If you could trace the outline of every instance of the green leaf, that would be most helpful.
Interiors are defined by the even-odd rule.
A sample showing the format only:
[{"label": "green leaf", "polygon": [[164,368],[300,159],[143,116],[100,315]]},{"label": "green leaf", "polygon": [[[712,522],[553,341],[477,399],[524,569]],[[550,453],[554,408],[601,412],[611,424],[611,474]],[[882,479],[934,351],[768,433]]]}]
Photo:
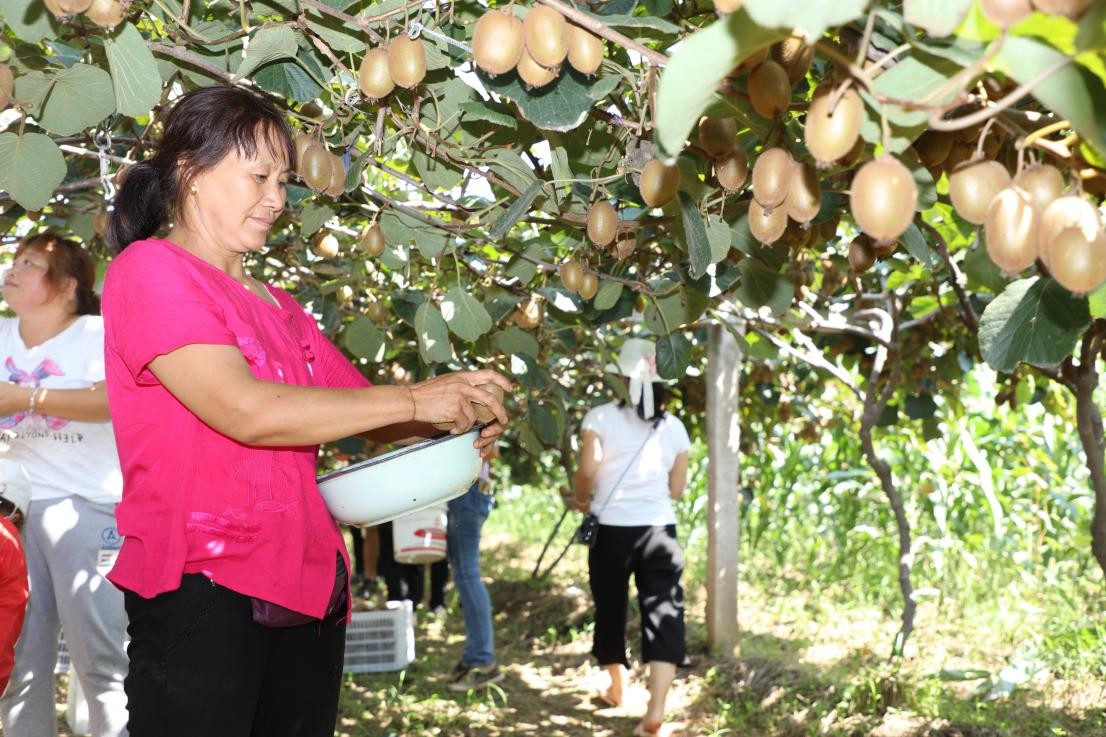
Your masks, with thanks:
[{"label": "green leaf", "polygon": [[484,158],[490,160],[492,171],[520,193],[525,191],[536,179],[532,169],[525,163],[519,153],[502,148],[497,148],[486,153]]},{"label": "green leaf", "polygon": [[539,351],[539,346],[535,338],[528,332],[517,327],[509,327],[493,335],[492,344],[495,349],[504,354],[511,355],[524,355],[537,358]]},{"label": "green leaf", "polygon": [[584,120],[596,101],[589,93],[597,82],[566,66],[558,78],[549,84],[537,89],[527,90],[514,70],[491,78],[482,71],[478,72],[479,79],[488,90],[509,98],[517,104],[522,114],[539,128],[556,131],[568,131],[577,128]]},{"label": "green leaf", "polygon": [[731,246],[732,234],[730,226],[719,215],[711,214],[706,217],[706,235],[710,244],[711,262],[716,264],[728,255]]},{"label": "green leaf", "polygon": [[138,30],[129,23],[125,23],[116,33],[105,39],[105,47],[114,86],[117,111],[124,115],[135,117],[147,114],[159,103],[162,89],[156,61]]},{"label": "green leaf", "polygon": [[417,309],[415,319],[415,329],[418,339],[420,356],[425,364],[429,364],[447,362],[452,356],[452,350],[449,339],[447,325],[437,307],[429,302],[424,302]]},{"label": "green leaf", "polygon": [[326,205],[317,204],[312,202],[304,206],[301,211],[300,222],[301,236],[308,237],[315,233],[330,219],[335,215],[334,210]]},{"label": "green leaf", "polygon": [[[668,334],[698,319],[709,305],[709,299],[701,292],[692,288],[683,287],[668,295],[651,301],[645,310],[644,319],[646,326],[654,333],[658,335]],[[657,287],[657,291],[663,291],[673,286],[671,282],[664,281]]]},{"label": "green leaf", "polygon": [[493,241],[501,238],[520,220],[526,216],[530,206],[541,191],[543,186],[542,181],[535,181],[521,194],[488,230],[488,238]]},{"label": "green leaf", "polygon": [[630,15],[626,14],[604,15],[599,15],[591,13],[586,13],[608,26],[616,28],[641,28],[653,30],[665,34],[677,34],[681,31],[680,27],[662,18],[649,15]]},{"label": "green leaf", "polygon": [[1091,317],[1096,319],[1106,317],[1106,284],[1090,294],[1087,297]]},{"label": "green leaf", "polygon": [[548,446],[557,445],[563,432],[564,424],[563,414],[556,412],[556,406],[551,403],[540,400],[530,399],[528,405],[529,419],[542,443]]},{"label": "green leaf", "polygon": [[30,72],[16,79],[15,97],[18,101],[32,104],[30,112],[43,128],[60,135],[74,135],[99,123],[115,111],[115,96],[111,77],[105,70],[86,64],[77,64],[51,75],[38,71]]},{"label": "green leaf", "polygon": [[845,24],[862,16],[868,4],[868,0],[805,0],[801,6],[801,10],[792,3],[779,0],[745,0],[743,7],[753,23],[765,28],[778,28],[804,30],[809,38],[816,39],[820,38],[828,28]]},{"label": "green leaf", "polygon": [[691,344],[687,337],[680,332],[662,336],[657,339],[656,354],[657,371],[661,378],[672,380],[677,380],[683,377],[690,362]]},{"label": "green leaf", "polygon": [[358,54],[364,51],[367,46],[362,37],[362,31],[344,24],[341,20],[320,13],[312,8],[306,8],[307,26],[322,39],[331,50],[345,54],[353,53]]},{"label": "green leaf", "polygon": [[619,282],[606,279],[601,281],[600,286],[593,300],[593,305],[596,310],[603,311],[612,308],[618,301],[623,291],[623,284]]},{"label": "green leaf", "polygon": [[905,20],[912,25],[920,27],[932,36],[947,36],[953,33],[964,19],[972,6],[972,0],[903,0],[903,11]]},{"label": "green leaf", "polygon": [[741,275],[740,285],[734,290],[734,294],[741,303],[753,309],[758,309],[763,306],[768,306],[774,314],[782,314],[788,309],[794,297],[795,285],[791,280],[769,268],[756,258],[747,258],[737,265]]},{"label": "green leaf", "polygon": [[63,155],[52,139],[45,135],[37,133],[26,133],[21,137],[11,132],[0,134],[0,189],[7,191],[18,204],[27,210],[41,210],[51,198],[55,189],[65,177],[66,167]]},{"label": "green leaf", "polygon": [[1010,372],[1021,362],[1044,368],[1051,368],[1060,364],[1074,349],[1079,338],[1090,324],[1090,316],[1086,299],[1074,297],[1050,278],[1033,277],[1012,282],[984,311],[979,324],[979,344],[984,361],[997,371]]},{"label": "green leaf", "polygon": [[43,39],[58,36],[59,27],[52,13],[46,8],[44,3],[39,1],[33,2],[26,0],[0,0],[0,14],[8,27],[14,32],[17,37],[29,43],[38,43]]},{"label": "green leaf", "polygon": [[[521,285],[529,284],[537,273],[537,265],[519,255],[514,255],[508,263],[505,269],[505,275],[509,278],[517,278]],[[524,253],[529,259],[541,259],[544,255],[544,250],[549,244],[545,240],[536,239],[527,243]]]},{"label": "green leaf", "polygon": [[928,268],[932,270],[940,264],[940,260],[937,254],[930,247],[920,229],[912,222],[900,238],[906,251],[913,257]]},{"label": "green leaf", "polygon": [[963,261],[964,271],[969,281],[969,288],[982,288],[996,295],[1003,291],[1010,280],[1002,275],[1001,271],[993,262],[988,255],[984,246],[977,239],[967,252]]},{"label": "green leaf", "polygon": [[503,128],[517,129],[517,119],[509,112],[505,106],[500,103],[470,100],[461,103],[458,108],[463,114],[464,121],[484,121]]},{"label": "green leaf", "polygon": [[473,342],[491,329],[492,325],[491,317],[481,302],[459,285],[449,290],[442,302],[441,309],[446,322],[452,332],[468,342]]},{"label": "green leaf", "polygon": [[353,355],[374,362],[381,362],[385,356],[386,346],[386,335],[376,328],[372,320],[366,317],[357,317],[345,330],[344,341],[347,348]]},{"label": "green leaf", "polygon": [[[945,58],[916,51],[909,56],[899,59],[896,64],[876,78],[873,84],[878,93],[894,99],[920,101],[946,83],[949,78],[962,69],[959,65]],[[891,153],[902,153],[928,126],[928,114],[925,110],[905,109],[900,106],[888,103],[881,106],[863,89],[861,95],[866,103],[866,116],[861,128],[861,134],[865,141],[877,144],[883,143],[880,122],[881,108],[891,126],[892,138],[889,148]],[[936,100],[936,104],[945,104],[957,96],[958,90],[950,89]]]},{"label": "green leaf", "polygon": [[298,102],[305,103],[319,96],[323,90],[297,62],[279,62],[269,64],[257,70],[253,77],[253,81],[262,89],[273,94],[294,99]]},{"label": "green leaf", "polygon": [[684,192],[680,190],[679,195],[680,211],[686,248],[690,258],[690,273],[693,279],[697,279],[703,276],[711,262],[712,250],[703,219],[694,201]]},{"label": "green leaf", "polygon": [[272,26],[260,29],[252,38],[236,74],[239,79],[247,77],[256,69],[270,62],[285,58],[295,58],[298,47],[298,35],[292,28],[285,26]]},{"label": "green leaf", "polygon": [[[674,156],[682,150],[685,141],[701,115],[710,103],[717,87],[739,62],[760,48],[787,36],[789,31],[770,28],[774,24],[753,22],[746,11],[749,6],[748,1],[744,8],[684,38],[662,73],[658,87],[654,140],[663,155]],[[788,8],[788,3],[771,0],[772,5]],[[797,14],[791,8],[787,13],[792,16],[786,28]],[[852,4],[853,0],[839,4]]]},{"label": "green leaf", "polygon": [[419,175],[420,180],[430,188],[450,191],[464,179],[462,173],[456,169],[448,166],[436,158],[430,157],[420,149],[413,147],[411,155],[412,163]]}]

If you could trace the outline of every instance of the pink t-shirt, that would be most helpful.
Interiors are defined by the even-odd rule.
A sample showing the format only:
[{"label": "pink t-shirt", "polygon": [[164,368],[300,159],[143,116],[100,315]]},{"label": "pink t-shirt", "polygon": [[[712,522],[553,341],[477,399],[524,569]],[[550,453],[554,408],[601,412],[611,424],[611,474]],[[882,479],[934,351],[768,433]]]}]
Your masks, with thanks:
[{"label": "pink t-shirt", "polygon": [[224,272],[166,240],[146,240],[129,245],[111,264],[105,278],[103,306],[107,389],[124,481],[122,501],[115,512],[124,542],[108,580],[145,598],[178,588],[183,574],[199,572],[222,586],[312,616],[323,617],[334,583],[336,553],[349,560],[339,528],[324,505],[316,483],[317,447],[255,447],[240,443],[208,427],[162,386],[147,366],[153,359],[189,344],[237,345],[257,378],[286,384],[353,388],[371,384],[321,333],[315,321],[283,290],[267,287],[281,307],[262,300]]}]

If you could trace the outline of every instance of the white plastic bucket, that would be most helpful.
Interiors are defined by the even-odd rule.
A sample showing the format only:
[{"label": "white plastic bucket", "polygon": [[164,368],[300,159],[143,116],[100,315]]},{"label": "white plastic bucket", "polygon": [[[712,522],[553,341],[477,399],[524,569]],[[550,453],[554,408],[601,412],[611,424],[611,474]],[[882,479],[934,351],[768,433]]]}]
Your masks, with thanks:
[{"label": "white plastic bucket", "polygon": [[420,564],[438,562],[446,557],[447,547],[446,529],[447,525],[447,506],[442,504],[428,507],[395,519],[392,523],[393,527],[393,545],[394,557],[397,562],[405,564]]}]

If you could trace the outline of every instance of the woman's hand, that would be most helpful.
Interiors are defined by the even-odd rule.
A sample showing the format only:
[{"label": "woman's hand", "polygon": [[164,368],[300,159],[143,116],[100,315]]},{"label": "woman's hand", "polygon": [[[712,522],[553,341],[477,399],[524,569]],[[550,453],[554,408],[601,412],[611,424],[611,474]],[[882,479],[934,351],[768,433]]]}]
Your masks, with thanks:
[{"label": "woman's hand", "polygon": [[586,515],[590,513],[592,504],[590,499],[585,499],[583,500],[577,497],[574,497],[572,507],[576,511],[580,512]]},{"label": "woman's hand", "polygon": [[494,416],[480,434],[474,445],[482,450],[481,456],[487,457],[490,451],[486,450],[505,429],[507,417],[504,407],[493,394],[479,387],[485,384],[493,384],[502,389],[505,394],[510,393],[512,385],[506,378],[491,370],[486,369],[475,371],[450,373],[409,386],[413,405],[413,420],[428,423],[452,423],[451,434],[467,432],[478,420],[474,403],[482,405]]}]

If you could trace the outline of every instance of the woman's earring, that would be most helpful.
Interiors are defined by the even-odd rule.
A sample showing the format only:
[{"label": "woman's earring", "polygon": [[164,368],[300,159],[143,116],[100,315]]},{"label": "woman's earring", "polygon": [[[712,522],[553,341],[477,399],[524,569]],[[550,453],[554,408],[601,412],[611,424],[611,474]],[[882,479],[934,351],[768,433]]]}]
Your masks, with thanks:
[{"label": "woman's earring", "polygon": [[196,186],[192,183],[189,187],[189,189],[190,193],[194,195],[197,191]]}]

